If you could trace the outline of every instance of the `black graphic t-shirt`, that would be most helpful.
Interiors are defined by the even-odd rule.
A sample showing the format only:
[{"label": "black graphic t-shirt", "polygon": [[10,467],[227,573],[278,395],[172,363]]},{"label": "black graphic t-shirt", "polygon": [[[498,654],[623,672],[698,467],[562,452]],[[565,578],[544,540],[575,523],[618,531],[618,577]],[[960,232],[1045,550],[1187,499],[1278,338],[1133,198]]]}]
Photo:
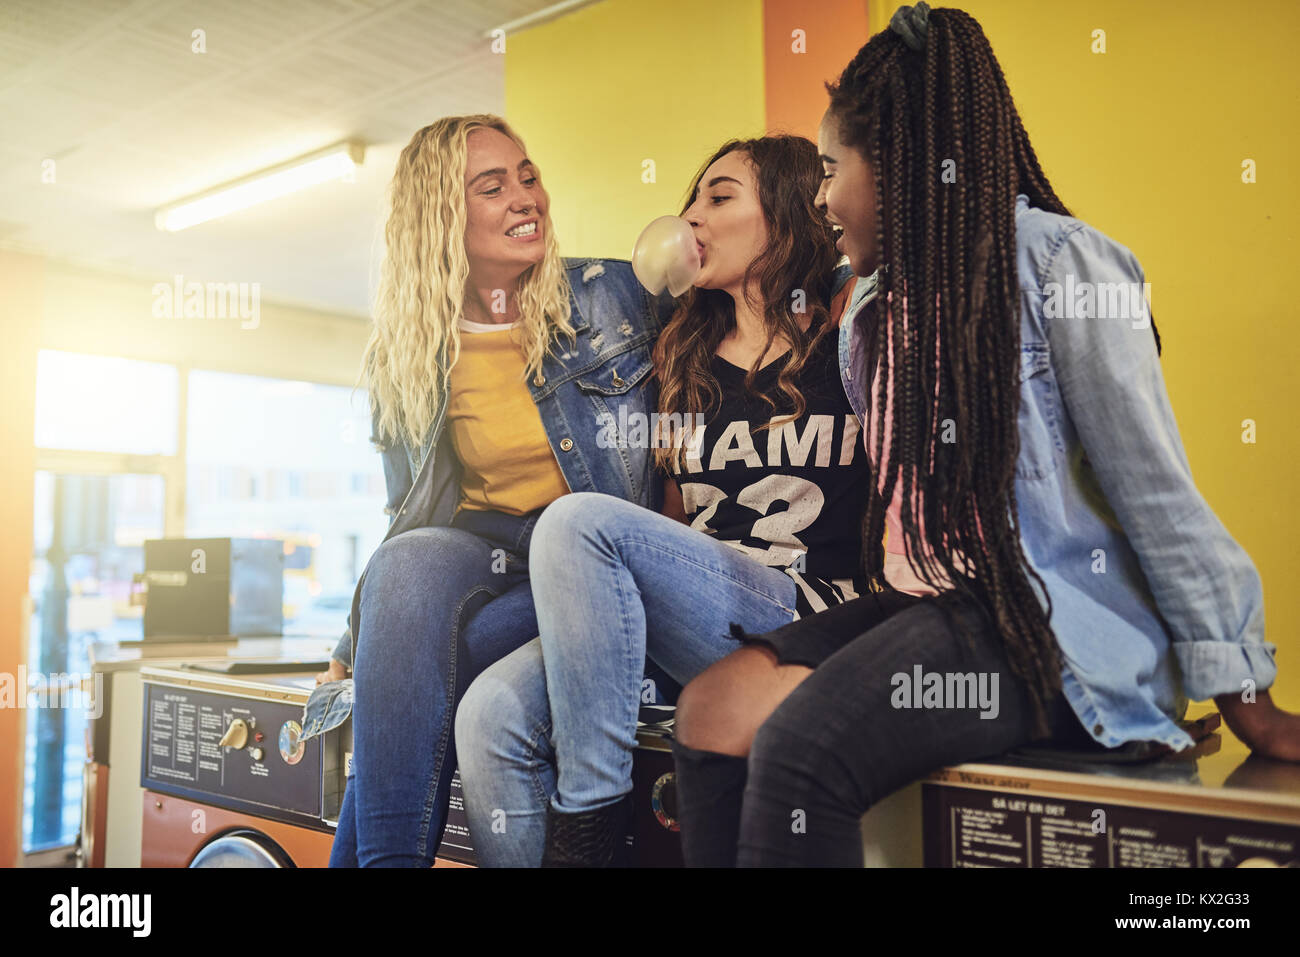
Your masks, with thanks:
[{"label": "black graphic t-shirt", "polygon": [[683,467],[674,470],[690,525],[738,549],[760,563],[784,569],[797,583],[797,610],[801,617],[855,597],[864,590],[860,572],[861,522],[869,480],[868,459],[861,440],[860,424],[843,391],[838,366],[838,335],[833,327],[820,339],[795,382],[807,404],[800,418],[760,431],[761,426],[788,417],[794,406],[777,384],[784,356],[761,368],[755,377],[754,389],[775,401],[775,409],[743,388],[747,371],[715,355],[710,366],[722,392],[721,401],[703,415],[704,426],[687,444]]}]

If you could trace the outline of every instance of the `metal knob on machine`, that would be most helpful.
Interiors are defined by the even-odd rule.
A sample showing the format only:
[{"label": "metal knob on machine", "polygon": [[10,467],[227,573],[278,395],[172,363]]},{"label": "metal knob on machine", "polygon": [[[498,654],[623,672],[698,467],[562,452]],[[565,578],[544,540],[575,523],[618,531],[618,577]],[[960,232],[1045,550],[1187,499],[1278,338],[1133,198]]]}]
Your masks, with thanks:
[{"label": "metal knob on machine", "polygon": [[286,764],[295,765],[301,760],[305,752],[306,743],[300,740],[302,729],[297,721],[290,720],[284,723],[280,730],[278,740],[279,754]]},{"label": "metal knob on machine", "polygon": [[243,719],[236,718],[231,723],[219,743],[223,747],[229,747],[241,749],[247,744],[249,727]]}]

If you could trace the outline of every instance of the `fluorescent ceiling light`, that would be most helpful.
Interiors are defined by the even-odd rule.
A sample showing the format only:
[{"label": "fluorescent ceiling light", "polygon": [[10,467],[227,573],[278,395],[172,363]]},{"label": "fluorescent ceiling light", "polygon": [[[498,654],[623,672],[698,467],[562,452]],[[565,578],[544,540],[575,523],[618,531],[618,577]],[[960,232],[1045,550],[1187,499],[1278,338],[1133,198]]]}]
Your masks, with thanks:
[{"label": "fluorescent ceiling light", "polygon": [[483,35],[483,39],[493,39],[493,34],[498,30],[503,31],[507,36],[558,18],[573,12],[582,7],[590,5],[597,0],[562,0],[534,13],[503,23],[494,29],[485,31]]},{"label": "fluorescent ceiling light", "polygon": [[348,175],[364,160],[364,145],[356,141],[348,141],[276,166],[187,199],[160,208],[155,215],[156,228],[166,231],[178,231],[260,203]]}]

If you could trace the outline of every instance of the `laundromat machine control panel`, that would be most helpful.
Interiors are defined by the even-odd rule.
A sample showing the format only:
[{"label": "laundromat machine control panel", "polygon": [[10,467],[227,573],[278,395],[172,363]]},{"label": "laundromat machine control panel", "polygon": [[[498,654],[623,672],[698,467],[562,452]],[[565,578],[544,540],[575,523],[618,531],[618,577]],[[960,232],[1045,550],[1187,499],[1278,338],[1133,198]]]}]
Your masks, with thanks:
[{"label": "laundromat machine control panel", "polygon": [[141,786],[147,789],[276,820],[326,829],[336,824],[344,790],[346,767],[351,749],[349,720],[338,728],[306,741],[300,740],[303,708],[315,684],[313,673],[246,675],[212,674],[178,668],[143,668],[144,705]]}]

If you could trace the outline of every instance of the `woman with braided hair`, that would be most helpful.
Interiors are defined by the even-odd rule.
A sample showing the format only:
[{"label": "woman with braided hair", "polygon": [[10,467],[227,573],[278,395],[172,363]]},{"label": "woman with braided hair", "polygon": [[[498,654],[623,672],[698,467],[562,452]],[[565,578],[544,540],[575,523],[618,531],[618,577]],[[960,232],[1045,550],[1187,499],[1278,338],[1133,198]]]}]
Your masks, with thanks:
[{"label": "woman with braided hair", "polygon": [[1130,250],[1070,215],[1038,164],[995,56],[978,23],[963,11],[915,5],[864,46],[833,85],[818,139],[826,172],[816,203],[843,233],[837,245],[861,278],[839,324],[841,369],[878,477],[863,510],[864,574],[883,590],[758,636],[693,679],[678,701],[675,753],[684,851],[689,865],[861,865],[860,817],[879,799],[936,768],[1050,738],[1077,748],[1157,753],[1191,747],[1218,724],[1218,717],[1180,726],[1187,699],[1214,699],[1234,732],[1258,754],[1300,761],[1300,717],[1278,709],[1266,691],[1276,677],[1275,646],[1264,639],[1262,586],[1253,564],[1210,509],[1193,482],[1163,381],[1141,268]]}]

